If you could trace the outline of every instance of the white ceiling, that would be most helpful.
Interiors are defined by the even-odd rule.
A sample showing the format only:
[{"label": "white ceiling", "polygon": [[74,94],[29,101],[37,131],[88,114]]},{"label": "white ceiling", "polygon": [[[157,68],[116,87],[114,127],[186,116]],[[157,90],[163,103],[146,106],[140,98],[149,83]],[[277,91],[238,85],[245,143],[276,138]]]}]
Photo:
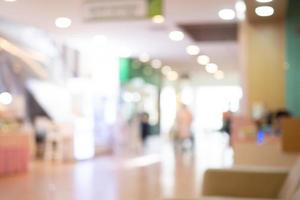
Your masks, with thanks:
[{"label": "white ceiling", "polygon": [[[120,45],[132,49],[136,57],[141,53],[145,52],[150,54],[152,58],[156,58],[161,59],[164,63],[172,66],[180,71],[195,71],[200,72],[204,69],[196,63],[196,58],[189,56],[185,53],[185,47],[193,43],[190,38],[185,38],[185,40],[180,42],[169,41],[168,32],[177,28],[176,24],[185,23],[205,23],[216,22],[225,23],[218,18],[218,11],[223,8],[234,8],[235,0],[165,0],[165,15],[168,21],[162,25],[157,25],[148,20],[113,21],[86,23],[82,21],[82,0],[19,0],[13,3],[8,3],[0,0],[0,17],[8,19],[20,23],[38,27],[50,33],[55,37],[64,40],[74,44],[80,41],[90,41],[93,36],[99,34],[103,34],[107,36],[111,45]],[[213,62],[217,63],[224,71],[229,73],[237,71],[238,67],[238,47],[237,43],[229,42],[224,43],[202,43],[198,44],[203,52],[211,57]],[[54,19],[61,16],[65,16],[71,18],[73,22],[71,28],[65,30],[57,29],[54,25]]]}]

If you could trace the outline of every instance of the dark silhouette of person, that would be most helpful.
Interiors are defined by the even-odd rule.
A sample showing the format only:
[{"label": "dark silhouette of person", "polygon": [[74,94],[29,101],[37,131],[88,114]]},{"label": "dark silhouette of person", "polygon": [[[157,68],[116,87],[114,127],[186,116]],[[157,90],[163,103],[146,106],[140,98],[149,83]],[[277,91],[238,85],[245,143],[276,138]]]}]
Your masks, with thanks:
[{"label": "dark silhouette of person", "polygon": [[151,133],[151,128],[149,122],[149,114],[145,112],[141,114],[141,138],[144,145],[146,141],[146,140],[149,136]]}]

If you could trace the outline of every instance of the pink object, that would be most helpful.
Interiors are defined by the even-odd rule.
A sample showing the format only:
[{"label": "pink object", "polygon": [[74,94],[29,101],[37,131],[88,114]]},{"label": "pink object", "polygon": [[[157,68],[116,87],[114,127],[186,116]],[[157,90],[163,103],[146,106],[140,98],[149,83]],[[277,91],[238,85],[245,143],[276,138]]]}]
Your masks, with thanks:
[{"label": "pink object", "polygon": [[10,175],[18,173],[25,173],[28,169],[29,158],[27,150],[22,148],[15,148],[11,147],[11,148],[6,147],[8,148],[1,147],[0,150],[0,176],[6,175]]},{"label": "pink object", "polygon": [[5,165],[4,167],[5,159],[5,154],[4,149],[0,147],[0,175],[3,174],[4,174],[5,170]]},{"label": "pink object", "polygon": [[16,135],[10,135],[6,134],[8,135],[1,135],[0,138],[0,177],[3,176],[10,175],[27,172],[30,159],[30,152],[28,136],[20,134],[20,135],[14,134]]}]

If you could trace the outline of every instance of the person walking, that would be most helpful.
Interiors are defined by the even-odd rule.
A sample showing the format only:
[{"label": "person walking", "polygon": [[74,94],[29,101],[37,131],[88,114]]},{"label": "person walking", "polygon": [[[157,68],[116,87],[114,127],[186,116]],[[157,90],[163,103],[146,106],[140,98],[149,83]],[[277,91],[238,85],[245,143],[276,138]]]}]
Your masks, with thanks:
[{"label": "person walking", "polygon": [[150,136],[151,132],[151,127],[149,121],[149,114],[145,112],[144,111],[141,115],[141,124],[140,124],[141,139],[144,145],[145,145],[147,138]]},{"label": "person walking", "polygon": [[[191,112],[185,104],[182,104],[180,109],[177,114],[177,121],[176,119],[177,125],[177,135],[176,137],[179,142],[183,145],[185,141],[190,140],[190,141],[192,144],[193,145],[194,140],[191,131],[191,127],[193,120],[193,116]],[[183,148],[185,147],[183,146],[182,146]]]}]

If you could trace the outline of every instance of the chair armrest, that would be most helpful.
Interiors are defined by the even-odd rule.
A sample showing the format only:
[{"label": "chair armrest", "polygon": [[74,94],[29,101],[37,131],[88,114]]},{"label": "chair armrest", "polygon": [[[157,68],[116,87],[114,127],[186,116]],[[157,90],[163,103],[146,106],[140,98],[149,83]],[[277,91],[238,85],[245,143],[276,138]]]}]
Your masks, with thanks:
[{"label": "chair armrest", "polygon": [[288,174],[289,170],[283,169],[265,169],[242,168],[238,169],[229,169],[225,170],[211,169],[206,171],[204,177],[203,190],[202,192],[204,196],[215,196],[234,197],[257,198],[277,198],[280,191]]}]

